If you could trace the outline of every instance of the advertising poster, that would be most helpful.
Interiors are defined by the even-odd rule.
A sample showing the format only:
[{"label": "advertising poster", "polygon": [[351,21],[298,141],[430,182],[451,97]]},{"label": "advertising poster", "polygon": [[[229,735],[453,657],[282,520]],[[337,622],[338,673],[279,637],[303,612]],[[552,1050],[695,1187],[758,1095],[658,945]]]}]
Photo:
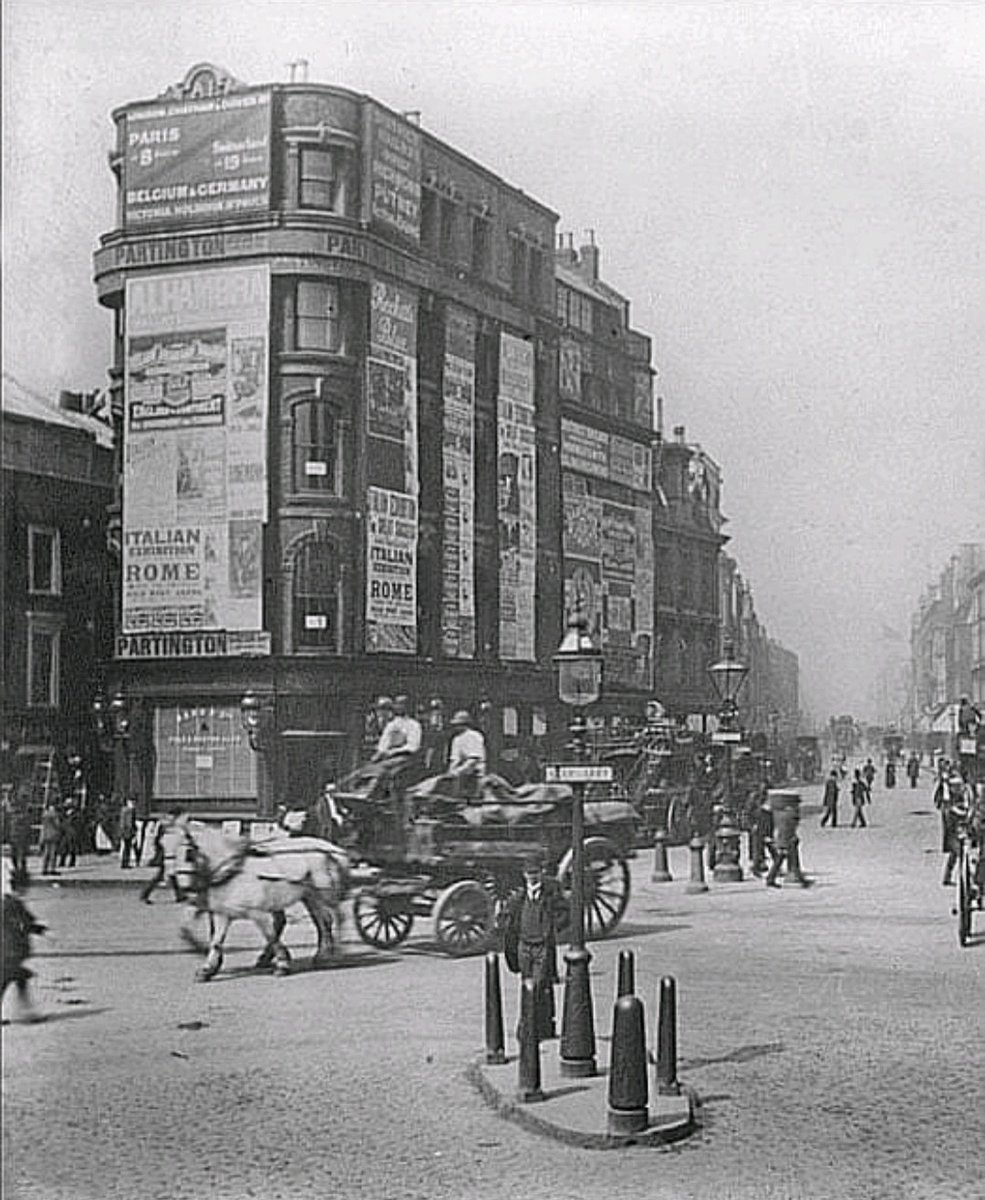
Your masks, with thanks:
[{"label": "advertising poster", "polygon": [[449,305],[446,318],[446,346],[443,371],[443,445],[444,515],[442,613],[442,650],[449,657],[473,658],[475,653],[474,525],[474,470],[475,380],[474,352],[476,329],[475,319],[471,313]]},{"label": "advertising poster", "polygon": [[533,661],[535,657],[536,543],[536,475],[534,377],[534,350],[531,342],[503,333],[500,348],[497,426],[499,551],[500,555],[499,606],[499,646],[501,659]]},{"label": "advertising poster", "polygon": [[367,364],[366,415],[368,436],[403,447],[403,490],[386,489],[370,478],[367,494],[366,651],[414,654],[417,648],[416,582],[418,466],[416,360],[417,334],[417,296],[414,290],[378,278],[372,282],[370,294],[370,344]]},{"label": "advertising poster", "polygon": [[374,105],[370,105],[369,199],[371,220],[375,223],[382,224],[416,242],[420,235],[421,179],[421,137],[415,127]]},{"label": "advertising poster", "polygon": [[167,100],[129,110],[124,119],[123,226],[128,230],[157,226],[172,226],[233,218],[266,211],[270,200],[270,129],[271,97],[269,91],[245,91],[222,96],[180,100]]},{"label": "advertising poster", "polygon": [[561,428],[561,462],[563,468],[613,482],[637,491],[651,492],[652,453],[649,447],[633,440],[610,434],[562,417]]},{"label": "advertising poster", "polygon": [[633,371],[633,410],[634,420],[652,429],[654,421],[652,394],[652,377],[649,370],[638,369]]},{"label": "advertising poster", "polygon": [[418,515],[416,497],[381,488],[370,487],[368,497],[366,597],[366,647],[369,652],[416,653],[417,563]]},{"label": "advertising poster", "polygon": [[250,266],[144,276],[128,280],[122,560],[122,634],[188,633],[194,631],[256,632],[262,630],[262,530],[267,517],[266,435],[268,370],[269,269]]}]

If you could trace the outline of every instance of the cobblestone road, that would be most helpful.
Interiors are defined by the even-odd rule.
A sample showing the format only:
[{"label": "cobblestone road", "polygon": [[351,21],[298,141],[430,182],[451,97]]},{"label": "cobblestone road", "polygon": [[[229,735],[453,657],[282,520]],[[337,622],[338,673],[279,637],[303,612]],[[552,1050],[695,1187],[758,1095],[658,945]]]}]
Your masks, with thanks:
[{"label": "cobblestone road", "polygon": [[[481,961],[450,961],[417,936],[400,954],[379,954],[347,940],[343,967],[278,980],[249,973],[254,935],[238,932],[226,973],[206,987],[192,983],[193,960],[176,950],[177,908],[160,903],[147,910],[121,890],[37,892],[31,903],[53,931],[36,963],[40,1000],[54,1018],[42,1026],[4,1029],[5,1177],[7,1200],[245,1200],[321,1200],[344,1195],[350,1200],[553,1200],[618,1197],[622,1200],[976,1200],[984,1198],[985,936],[959,950],[947,891],[940,886],[939,826],[926,788],[875,792],[870,830],[821,830],[809,811],[803,824],[805,864],[817,885],[769,892],[758,879],[686,894],[687,851],[672,850],[673,884],[649,884],[649,853],[634,864],[634,897],[618,937],[591,947],[602,1062],[617,952],[633,947],[649,1025],[660,975],[678,978],[681,1076],[703,1096],[705,1125],[696,1137],[676,1148],[602,1152],[573,1149],[529,1134],[489,1113],[463,1078],[463,1066],[482,1044]],[[302,956],[312,941],[307,924],[296,923],[290,933]]]}]

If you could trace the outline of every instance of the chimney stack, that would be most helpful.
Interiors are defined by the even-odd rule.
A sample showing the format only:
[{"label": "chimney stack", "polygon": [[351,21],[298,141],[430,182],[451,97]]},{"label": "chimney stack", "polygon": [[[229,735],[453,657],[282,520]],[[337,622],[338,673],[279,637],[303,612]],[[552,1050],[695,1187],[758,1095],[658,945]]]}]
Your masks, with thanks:
[{"label": "chimney stack", "polygon": [[677,443],[681,445],[685,444],[686,427],[683,425],[678,425],[673,428],[673,434]]},{"label": "chimney stack", "polygon": [[593,282],[598,281],[599,277],[599,249],[595,243],[595,234],[593,229],[587,230],[588,243],[580,247],[581,268],[584,275]]}]

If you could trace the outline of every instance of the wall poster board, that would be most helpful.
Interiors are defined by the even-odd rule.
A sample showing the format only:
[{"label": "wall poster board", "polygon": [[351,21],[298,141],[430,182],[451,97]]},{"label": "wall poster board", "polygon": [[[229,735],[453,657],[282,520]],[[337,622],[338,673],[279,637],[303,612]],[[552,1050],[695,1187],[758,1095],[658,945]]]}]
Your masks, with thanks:
[{"label": "wall poster board", "polygon": [[[147,275],[126,280],[127,345],[124,390],[125,419],[122,571],[122,634],[231,631],[255,633],[262,630],[262,535],[267,516],[267,468],[269,270],[264,265]],[[245,641],[257,653],[269,653],[269,642],[251,637]],[[195,638],[177,645],[189,646],[191,656],[198,656]]]},{"label": "wall poster board", "polygon": [[442,392],[443,398],[442,449],[444,518],[442,574],[442,652],[449,657],[474,658],[476,637],[474,564],[475,560],[474,506],[475,502],[475,352],[476,320],[471,312],[449,305],[446,315]]},{"label": "wall poster board", "polygon": [[498,473],[499,577],[499,649],[501,660],[535,661],[536,543],[536,450],[534,372],[534,348],[532,342],[503,332],[500,342],[497,424]]}]

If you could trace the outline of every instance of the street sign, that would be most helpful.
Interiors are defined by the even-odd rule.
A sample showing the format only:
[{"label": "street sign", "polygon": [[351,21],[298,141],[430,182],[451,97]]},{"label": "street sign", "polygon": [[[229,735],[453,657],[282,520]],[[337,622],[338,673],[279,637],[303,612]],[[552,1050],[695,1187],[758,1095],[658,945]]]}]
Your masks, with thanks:
[{"label": "street sign", "polygon": [[549,783],[570,783],[611,782],[613,778],[613,770],[611,766],[588,764],[550,764],[545,766],[545,781]]},{"label": "street sign", "polygon": [[741,734],[738,732],[713,732],[711,738],[712,742],[717,744],[726,743],[739,743],[741,740]]}]

